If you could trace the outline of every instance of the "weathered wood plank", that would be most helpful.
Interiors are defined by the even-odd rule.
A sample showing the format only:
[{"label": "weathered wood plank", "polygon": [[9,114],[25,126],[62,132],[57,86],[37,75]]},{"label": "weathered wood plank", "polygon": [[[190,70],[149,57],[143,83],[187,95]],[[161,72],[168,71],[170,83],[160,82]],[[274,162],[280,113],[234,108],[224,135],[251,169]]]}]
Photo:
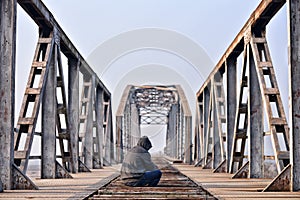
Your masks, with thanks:
[{"label": "weathered wood plank", "polygon": [[213,173],[211,169],[204,169],[188,165],[176,164],[175,167],[180,170],[180,172],[188,176],[201,185],[205,189],[212,194],[218,198],[226,200],[230,200],[261,199],[265,200],[269,199],[272,200],[285,198],[288,199],[300,199],[300,192],[261,192],[271,181],[271,179],[248,179],[250,178],[233,179],[231,178],[232,174],[224,173]]},{"label": "weathered wood plank", "polygon": [[[39,190],[6,190],[2,193],[0,193],[0,199],[12,199],[16,200],[27,199],[82,199],[87,197],[96,191],[102,186],[119,175],[119,165],[117,166],[109,167],[105,167],[102,169],[96,169],[89,173],[82,173],[72,174],[73,179],[47,179],[33,178],[34,183],[39,186]],[[29,170],[29,174],[31,173]]]}]

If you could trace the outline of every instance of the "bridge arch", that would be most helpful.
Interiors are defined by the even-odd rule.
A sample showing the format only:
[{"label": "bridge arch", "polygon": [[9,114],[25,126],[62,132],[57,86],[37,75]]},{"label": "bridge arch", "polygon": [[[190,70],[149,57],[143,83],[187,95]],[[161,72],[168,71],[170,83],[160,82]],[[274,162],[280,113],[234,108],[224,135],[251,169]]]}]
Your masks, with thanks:
[{"label": "bridge arch", "polygon": [[[183,78],[181,74],[178,73],[169,66],[153,63],[149,64],[141,65],[142,66],[137,66],[132,70],[123,76],[119,81],[114,90],[113,99],[114,102],[120,102],[121,98],[121,95],[114,96],[114,94],[122,94],[127,84],[135,83],[137,85],[149,85],[156,84],[167,85],[178,84],[179,79],[181,86],[185,92],[186,96],[190,96],[194,95],[192,88],[187,81]],[[164,133],[162,136],[162,132],[165,131],[163,127],[155,127],[157,128],[143,126],[142,133],[148,136],[153,142],[153,151],[162,151],[163,145],[165,145],[166,139]],[[190,105],[195,105],[196,102],[195,99],[188,99]],[[145,77],[144,74],[150,74],[150,76]],[[163,74],[168,74],[168,77],[163,76]],[[157,76],[151,76],[151,74],[157,74]],[[193,107],[190,108],[193,110]]]}]

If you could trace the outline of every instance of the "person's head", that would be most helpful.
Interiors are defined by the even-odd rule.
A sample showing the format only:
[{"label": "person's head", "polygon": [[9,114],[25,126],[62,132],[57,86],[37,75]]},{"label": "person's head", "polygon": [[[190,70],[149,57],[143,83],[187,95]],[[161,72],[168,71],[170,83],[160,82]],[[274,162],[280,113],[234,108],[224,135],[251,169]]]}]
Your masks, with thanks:
[{"label": "person's head", "polygon": [[149,150],[152,146],[151,142],[147,136],[144,136],[140,138],[137,144],[137,145],[142,147],[147,150]]}]

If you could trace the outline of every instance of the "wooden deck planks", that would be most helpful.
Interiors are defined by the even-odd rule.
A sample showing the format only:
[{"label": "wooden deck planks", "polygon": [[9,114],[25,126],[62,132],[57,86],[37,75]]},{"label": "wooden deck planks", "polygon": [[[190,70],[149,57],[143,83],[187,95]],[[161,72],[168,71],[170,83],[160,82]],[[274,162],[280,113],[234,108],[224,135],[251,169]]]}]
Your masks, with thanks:
[{"label": "wooden deck planks", "polygon": [[264,188],[271,182],[271,179],[231,179],[232,174],[224,173],[213,173],[211,169],[203,169],[199,167],[194,167],[193,165],[179,164],[173,165],[184,174],[189,177],[193,180],[202,185],[202,187],[219,199],[234,200],[253,200],[254,198],[266,200],[285,199],[300,199],[300,192],[259,192]]},{"label": "wooden deck planks", "polygon": [[89,172],[84,173],[72,174],[73,179],[47,179],[33,178],[33,182],[39,187],[39,190],[5,190],[5,192],[0,194],[0,199],[10,200],[11,199],[17,200],[30,199],[45,199],[49,200],[54,199],[82,199],[90,195],[96,191],[102,186],[107,183],[107,181],[111,179],[119,174],[119,166],[115,166],[111,167],[104,167],[104,169],[92,169],[90,174]]},{"label": "wooden deck planks", "polygon": [[[271,179],[231,179],[232,174],[224,173],[212,173],[212,170],[208,169],[203,169],[199,167],[194,167],[193,165],[179,164],[174,164],[174,166],[184,174],[188,176],[193,180],[197,182],[209,192],[219,199],[232,200],[252,200],[253,198],[266,200],[287,199],[300,199],[300,192],[259,192],[270,183]],[[33,181],[39,188],[39,190],[7,190],[3,193],[0,193],[0,199],[10,200],[37,199],[45,199],[49,200],[56,199],[82,199],[92,194],[93,193],[119,173],[119,166],[114,166],[112,167],[106,167],[103,169],[96,169],[89,173],[84,173],[72,174],[73,179],[44,179],[34,178]]]}]

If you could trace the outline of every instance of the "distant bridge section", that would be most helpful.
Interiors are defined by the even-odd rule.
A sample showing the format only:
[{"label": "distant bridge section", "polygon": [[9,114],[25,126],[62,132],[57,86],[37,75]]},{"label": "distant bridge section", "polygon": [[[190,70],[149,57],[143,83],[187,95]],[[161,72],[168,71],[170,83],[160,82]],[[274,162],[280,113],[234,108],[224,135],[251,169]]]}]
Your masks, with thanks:
[{"label": "distant bridge section", "polygon": [[116,132],[117,158],[118,162],[122,162],[125,153],[131,148],[136,145],[137,141],[141,135],[141,125],[167,125],[165,154],[173,158],[183,160],[187,163],[191,163],[192,159],[191,149],[192,143],[192,115],[185,95],[180,85],[163,86],[155,85],[136,86],[128,85],[124,91],[116,115]]}]

